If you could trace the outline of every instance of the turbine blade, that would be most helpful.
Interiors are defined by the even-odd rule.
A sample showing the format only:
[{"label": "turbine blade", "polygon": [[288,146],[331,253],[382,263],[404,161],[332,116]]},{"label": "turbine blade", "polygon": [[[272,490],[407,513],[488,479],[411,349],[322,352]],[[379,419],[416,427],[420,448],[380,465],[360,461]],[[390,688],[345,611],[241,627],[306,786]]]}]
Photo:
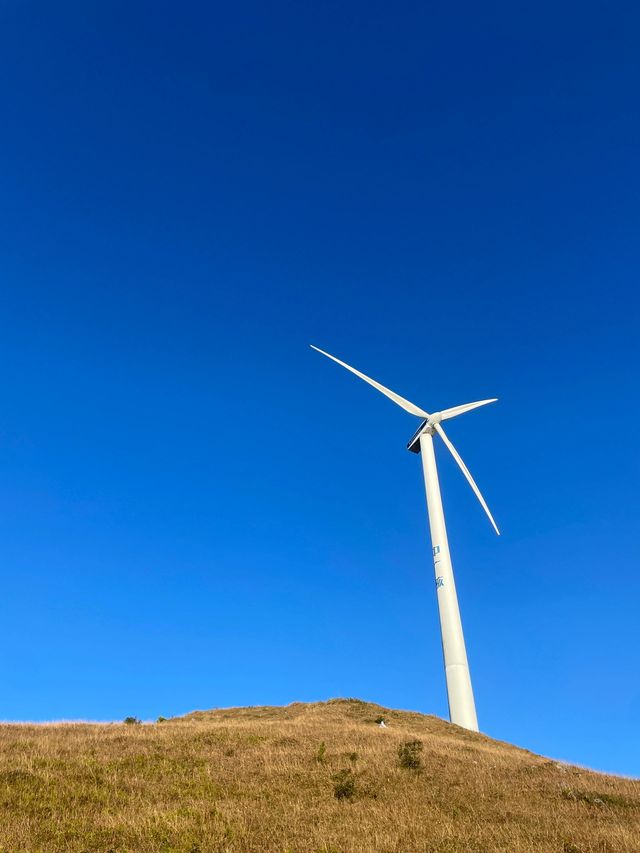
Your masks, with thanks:
[{"label": "turbine blade", "polygon": [[444,410],[440,412],[442,419],[443,420],[452,418],[476,408],[497,401],[497,398],[490,399],[461,405]]},{"label": "turbine blade", "polygon": [[429,414],[425,411],[399,395],[352,367],[335,357],[313,345],[310,345],[312,349],[324,355],[350,371],[378,390],[406,411],[413,415],[423,418],[428,418]]},{"label": "turbine blade", "polygon": [[445,444],[458,464],[487,515],[497,534],[500,535],[500,533],[489,509],[482,495],[471,474],[455,448],[446,435],[440,424],[434,424],[433,426],[443,440]]}]

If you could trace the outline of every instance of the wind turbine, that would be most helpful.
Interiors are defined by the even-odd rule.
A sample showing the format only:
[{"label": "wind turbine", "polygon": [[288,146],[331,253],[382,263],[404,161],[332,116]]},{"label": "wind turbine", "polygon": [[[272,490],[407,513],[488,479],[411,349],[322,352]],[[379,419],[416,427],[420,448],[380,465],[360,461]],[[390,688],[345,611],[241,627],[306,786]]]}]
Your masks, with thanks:
[{"label": "wind turbine", "polygon": [[479,489],[464,462],[442,428],[441,422],[487,404],[495,402],[496,398],[460,405],[430,414],[344,362],[311,344],[313,349],[331,359],[368,383],[409,413],[423,419],[406,448],[415,453],[421,453],[426,493],[435,575],[450,718],[451,722],[473,731],[478,731],[478,724],[448,542],[432,437],[438,434],[454,458],[486,513],[496,533],[500,535],[498,528]]}]

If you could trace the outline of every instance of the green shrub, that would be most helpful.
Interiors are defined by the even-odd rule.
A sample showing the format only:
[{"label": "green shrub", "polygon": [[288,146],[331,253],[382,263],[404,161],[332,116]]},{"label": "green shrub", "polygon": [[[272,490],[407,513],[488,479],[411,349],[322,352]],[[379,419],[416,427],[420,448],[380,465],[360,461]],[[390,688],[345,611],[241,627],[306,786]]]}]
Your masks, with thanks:
[{"label": "green shrub", "polygon": [[332,775],[332,780],[334,784],[334,796],[338,799],[351,799],[354,797],[356,788],[354,776],[350,768],[345,768]]},{"label": "green shrub", "polygon": [[323,740],[320,744],[316,754],[316,761],[319,763],[324,763],[326,759],[326,745]]},{"label": "green shrub", "polygon": [[423,748],[423,743],[419,740],[406,741],[398,747],[399,763],[401,767],[409,769],[420,769],[422,765],[422,760],[421,755]]},{"label": "green shrub", "polygon": [[125,718],[123,722],[128,725],[140,725],[142,721],[138,718],[133,716],[129,716]]}]

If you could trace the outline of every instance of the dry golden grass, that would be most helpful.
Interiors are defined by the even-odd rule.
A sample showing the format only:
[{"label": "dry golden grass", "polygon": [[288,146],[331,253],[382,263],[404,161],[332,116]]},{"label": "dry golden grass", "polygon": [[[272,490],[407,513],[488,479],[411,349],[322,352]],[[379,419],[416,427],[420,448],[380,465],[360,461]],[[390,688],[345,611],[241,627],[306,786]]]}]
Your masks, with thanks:
[{"label": "dry golden grass", "polygon": [[[432,717],[386,709],[354,700],[333,700],[327,703],[200,712],[155,725],[90,724],[0,725],[0,851],[84,852],[213,853],[268,851],[276,853],[418,853],[557,851],[561,853],[638,853],[640,849],[640,783],[559,764],[523,750],[470,733]],[[399,767],[398,745],[417,738],[423,745],[421,770]],[[355,783],[354,797],[337,799],[333,793],[339,771]],[[381,730],[373,720],[382,713],[389,727]]]}]

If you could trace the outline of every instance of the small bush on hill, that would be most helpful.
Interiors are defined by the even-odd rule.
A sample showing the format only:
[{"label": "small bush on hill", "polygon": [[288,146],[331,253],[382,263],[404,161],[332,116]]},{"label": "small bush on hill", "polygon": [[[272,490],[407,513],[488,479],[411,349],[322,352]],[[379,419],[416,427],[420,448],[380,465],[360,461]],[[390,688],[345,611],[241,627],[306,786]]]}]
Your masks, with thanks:
[{"label": "small bush on hill", "polygon": [[123,722],[128,725],[140,725],[142,721],[138,718],[133,716],[129,716],[125,718]]},{"label": "small bush on hill", "polygon": [[351,799],[354,797],[356,788],[355,781],[351,769],[347,768],[339,771],[332,776],[334,787],[334,796],[338,799]]},{"label": "small bush on hill", "polygon": [[423,749],[423,743],[419,740],[406,741],[398,747],[399,763],[401,767],[409,769],[420,769],[422,762],[421,754]]}]

